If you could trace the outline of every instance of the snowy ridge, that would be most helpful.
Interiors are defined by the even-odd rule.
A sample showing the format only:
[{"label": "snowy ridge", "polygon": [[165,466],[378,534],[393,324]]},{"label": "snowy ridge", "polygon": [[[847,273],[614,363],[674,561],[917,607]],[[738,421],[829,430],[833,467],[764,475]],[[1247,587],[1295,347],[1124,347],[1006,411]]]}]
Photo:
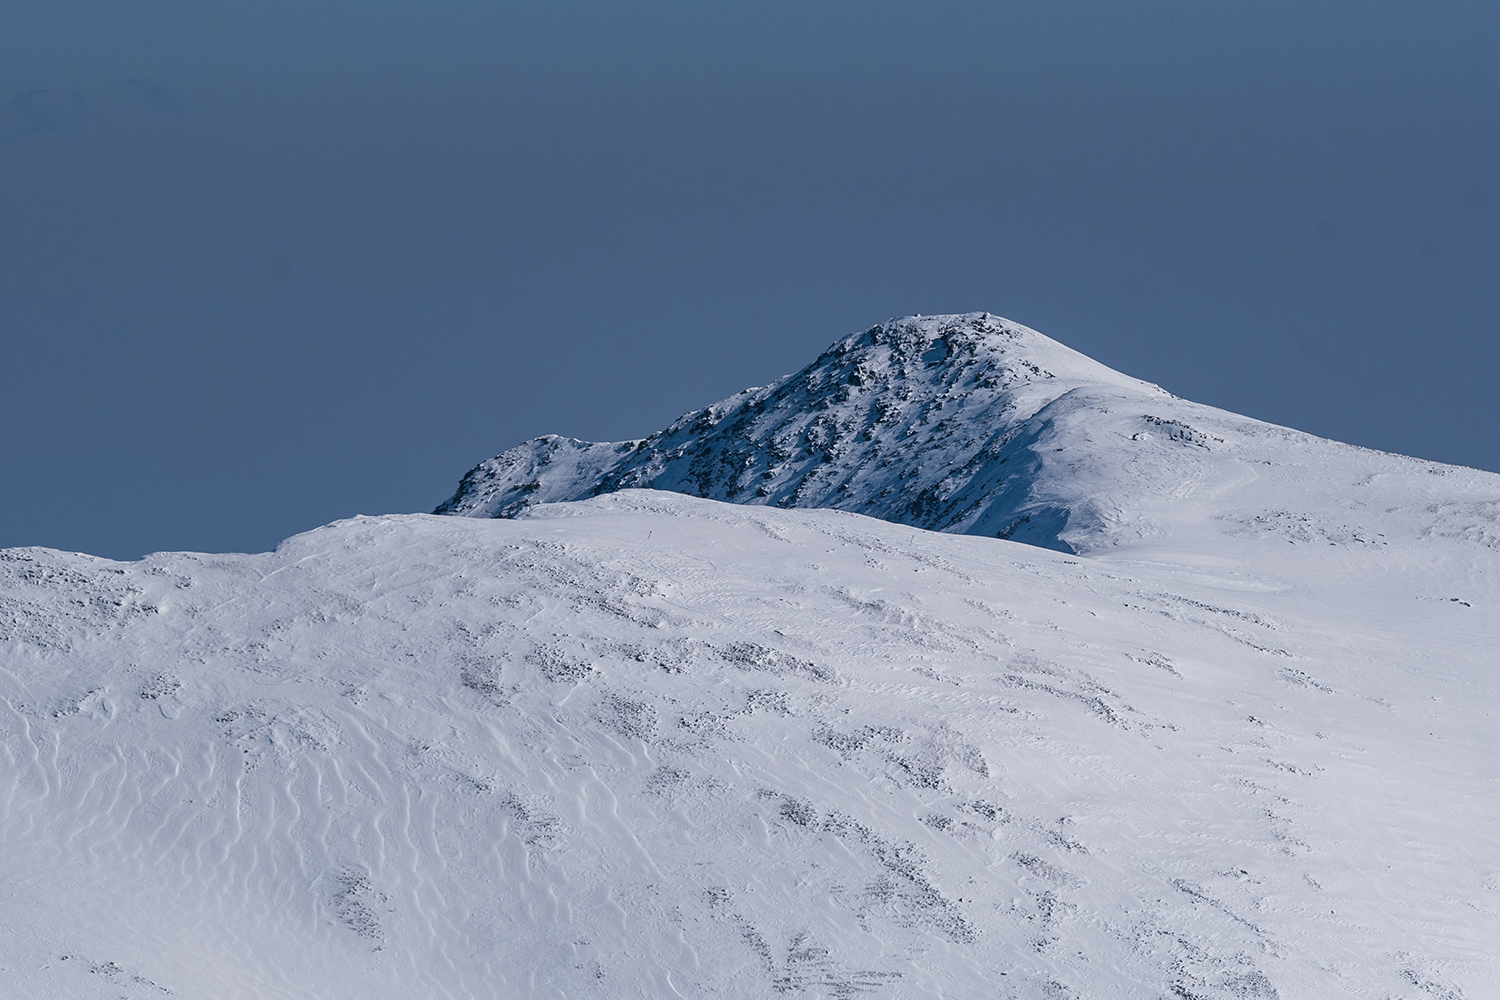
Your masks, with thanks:
[{"label": "snowy ridge", "polygon": [[1500,479],[1490,474],[1356,448],[1180,399],[1155,386],[1120,374],[1018,324],[980,313],[894,320],[836,344],[801,372],[685,415],[667,429],[640,441],[594,444],[553,436],[522,444],[472,469],[436,513],[509,518],[535,504],[582,499],[621,489],[647,487],[731,502],[786,507],[830,507],[938,531],[988,535],[1082,554],[1148,545],[1199,553],[1237,538],[1258,537],[1278,544],[1353,539],[1368,545],[1465,531],[1476,544],[1500,547]]}]

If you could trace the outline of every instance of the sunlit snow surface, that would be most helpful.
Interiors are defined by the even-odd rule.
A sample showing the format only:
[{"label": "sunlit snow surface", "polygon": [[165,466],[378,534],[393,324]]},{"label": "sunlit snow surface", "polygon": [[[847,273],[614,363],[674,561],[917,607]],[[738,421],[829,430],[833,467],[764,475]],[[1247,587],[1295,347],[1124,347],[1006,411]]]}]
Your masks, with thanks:
[{"label": "sunlit snow surface", "polygon": [[990,537],[936,532],[841,511],[746,506],[644,489],[521,509],[517,520],[411,515],[342,520],[259,555],[158,554],[130,564],[30,548],[0,554],[0,995],[32,998],[795,997],[1483,998],[1500,995],[1500,522],[1500,477],[1347,448],[1173,399],[1156,390],[1153,431],[1137,427],[1136,407],[1104,403],[1023,448],[1070,448],[1014,495],[1095,499],[1097,516],[1063,525],[1070,553]]}]

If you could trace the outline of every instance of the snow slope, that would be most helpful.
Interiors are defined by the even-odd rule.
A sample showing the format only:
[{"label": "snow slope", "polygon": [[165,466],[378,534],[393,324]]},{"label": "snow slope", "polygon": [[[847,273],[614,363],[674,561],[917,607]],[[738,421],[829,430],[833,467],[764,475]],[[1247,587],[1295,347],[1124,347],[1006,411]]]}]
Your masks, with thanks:
[{"label": "snow slope", "polygon": [[[591,997],[1480,998],[1500,995],[1500,675],[1500,477],[1349,448],[1175,400],[1078,359],[1066,393],[1014,385],[1015,418],[1038,435],[1009,454],[1032,464],[1022,503],[1079,497],[1056,539],[1076,551],[935,531],[837,510],[778,509],[633,488],[570,503],[524,504],[506,519],[403,515],[342,520],[257,555],[157,554],[131,564],[34,548],[0,553],[0,995],[30,998],[587,998]],[[954,425],[953,442],[984,437]]]}]

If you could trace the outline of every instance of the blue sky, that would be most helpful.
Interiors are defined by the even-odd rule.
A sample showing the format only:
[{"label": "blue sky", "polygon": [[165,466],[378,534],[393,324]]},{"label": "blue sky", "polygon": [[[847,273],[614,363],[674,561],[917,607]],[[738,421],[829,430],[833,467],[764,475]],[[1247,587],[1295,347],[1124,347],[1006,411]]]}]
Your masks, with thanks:
[{"label": "blue sky", "polygon": [[1500,471],[1500,280],[1500,8],[1491,3],[1359,4],[1146,0],[1136,3],[776,3],[212,2],[16,2],[0,11],[0,545],[38,544],[128,558],[156,549],[257,550],[339,516],[431,509],[474,462],[541,432],[610,440],[645,435],[686,410],[801,367],[831,341],[893,315],[989,309],[1188,398],[1363,445]]}]

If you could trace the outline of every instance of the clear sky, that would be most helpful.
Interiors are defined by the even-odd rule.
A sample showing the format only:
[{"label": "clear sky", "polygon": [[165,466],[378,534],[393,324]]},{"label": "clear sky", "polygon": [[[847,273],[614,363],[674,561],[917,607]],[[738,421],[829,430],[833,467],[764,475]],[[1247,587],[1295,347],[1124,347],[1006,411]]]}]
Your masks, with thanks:
[{"label": "clear sky", "polygon": [[124,558],[159,549],[258,550],[339,516],[433,508],[477,460],[549,431],[595,440],[644,436],[687,410],[802,367],[830,342],[893,315],[988,310],[1027,324],[1118,369],[1199,401],[1358,444],[1500,471],[1500,3],[1187,0],[1000,2],[497,2],[493,0],[15,0],[0,7],[0,546],[38,544]]}]

